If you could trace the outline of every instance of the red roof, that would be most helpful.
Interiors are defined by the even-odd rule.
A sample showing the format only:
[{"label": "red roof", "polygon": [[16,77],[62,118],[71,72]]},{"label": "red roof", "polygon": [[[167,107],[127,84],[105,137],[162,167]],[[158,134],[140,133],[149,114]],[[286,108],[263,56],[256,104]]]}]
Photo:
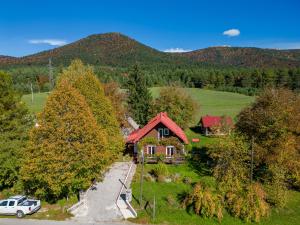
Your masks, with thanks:
[{"label": "red roof", "polygon": [[[206,115],[201,118],[200,122],[204,128],[207,128],[220,125],[221,123],[221,118],[223,117],[219,116],[214,116]],[[230,117],[226,117],[226,119],[227,125],[228,125],[232,126],[233,124],[232,118]]]},{"label": "red roof", "polygon": [[171,130],[174,134],[175,134],[186,144],[188,144],[188,140],[183,130],[172,120],[168,117],[166,112],[162,112],[158,114],[155,117],[149,121],[147,125],[146,124],[143,128],[133,131],[127,138],[127,143],[135,143],[137,142],[153,129],[157,125],[160,123],[161,123]]}]

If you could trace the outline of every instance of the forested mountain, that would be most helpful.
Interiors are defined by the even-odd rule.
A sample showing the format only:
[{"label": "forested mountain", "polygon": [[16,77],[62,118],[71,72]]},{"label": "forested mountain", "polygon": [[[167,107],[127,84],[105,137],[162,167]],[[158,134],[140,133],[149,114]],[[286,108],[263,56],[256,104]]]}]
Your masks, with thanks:
[{"label": "forested mountain", "polygon": [[0,58],[0,66],[8,64],[13,65],[38,65],[47,64],[50,56],[54,65],[67,65],[74,59],[78,58],[85,62],[93,65],[97,65],[119,67],[126,67],[131,66],[137,62],[144,65],[179,63],[188,63],[189,59],[181,56],[159,51],[140,43],[126,36],[119,33],[106,33],[104,34],[92,35],[67,45],[28,56],[17,58],[11,58],[11,60],[6,60],[3,62]]},{"label": "forested mountain", "polygon": [[286,50],[264,49],[257,48],[239,47],[212,47],[210,48],[202,49],[194,51],[180,54],[189,58],[194,61],[208,63],[216,65],[230,66],[253,67],[259,68],[263,67],[267,68],[280,67],[294,67],[300,65],[300,50]]},{"label": "forested mountain", "polygon": [[50,86],[47,82],[47,78],[49,73],[48,62],[50,57],[52,60],[52,65],[54,76],[55,76],[74,59],[79,58],[85,63],[94,65],[96,74],[103,82],[114,81],[118,82],[122,87],[126,86],[130,69],[136,64],[138,64],[145,79],[148,86],[164,86],[175,82],[187,87],[209,88],[237,92],[252,95],[265,86],[283,86],[295,90],[300,90],[300,50],[282,50],[251,48],[231,47],[213,47],[185,53],[166,53],[152,48],[140,43],[133,39],[119,33],[106,33],[104,34],[92,35],[61,47],[45,51],[35,54],[23,57],[18,57],[0,56],[0,69],[6,70],[12,75],[15,87],[22,93],[27,93],[31,91],[31,85],[35,91],[48,91]]},{"label": "forested mountain", "polygon": [[47,64],[49,58],[51,57],[54,65],[68,65],[74,58],[79,58],[86,63],[94,65],[121,67],[128,67],[137,62],[138,63],[147,66],[152,66],[169,65],[171,64],[184,66],[192,64],[202,64],[218,66],[231,66],[263,68],[295,67],[300,66],[300,50],[282,50],[238,47],[212,47],[185,53],[168,53],[162,52],[147,46],[131,38],[119,33],[107,33],[103,34],[92,35],[61,47],[45,51],[35,54],[19,58],[4,56],[0,56],[0,66],[11,65],[40,65]]}]

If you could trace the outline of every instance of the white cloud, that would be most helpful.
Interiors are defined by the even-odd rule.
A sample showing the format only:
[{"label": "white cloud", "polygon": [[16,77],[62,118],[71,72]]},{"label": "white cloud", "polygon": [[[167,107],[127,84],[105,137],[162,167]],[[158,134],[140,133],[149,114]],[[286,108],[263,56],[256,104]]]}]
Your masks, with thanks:
[{"label": "white cloud", "polygon": [[164,52],[175,53],[179,53],[193,51],[189,49],[177,48],[171,48],[169,49],[165,49]]},{"label": "white cloud", "polygon": [[238,29],[230,29],[225,31],[224,30],[223,35],[225,35],[230,37],[239,36],[240,34],[240,30]]},{"label": "white cloud", "polygon": [[64,40],[54,39],[34,39],[27,41],[31,44],[47,44],[53,46],[61,46],[66,44],[68,43]]}]

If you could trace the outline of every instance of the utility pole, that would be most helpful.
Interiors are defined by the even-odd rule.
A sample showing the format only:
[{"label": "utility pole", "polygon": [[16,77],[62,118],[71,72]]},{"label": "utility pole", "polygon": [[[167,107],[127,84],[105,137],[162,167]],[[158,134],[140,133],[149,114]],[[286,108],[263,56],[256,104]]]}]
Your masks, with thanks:
[{"label": "utility pole", "polygon": [[254,162],[254,136],[252,136],[251,141],[251,170],[250,179],[252,185],[253,182],[253,170],[254,164],[253,166]]},{"label": "utility pole", "polygon": [[52,91],[54,87],[54,82],[53,73],[52,60],[50,56],[48,65],[49,73],[49,80],[51,91]]},{"label": "utility pole", "polygon": [[140,185],[140,196],[139,203],[140,201],[140,206],[141,210],[143,208],[142,206],[143,204],[142,205],[143,196],[142,198],[143,192],[143,181],[144,165],[144,154],[142,149],[141,154],[141,170]]},{"label": "utility pole", "polygon": [[31,95],[31,101],[33,104],[34,99],[33,88],[32,82],[30,83]]},{"label": "utility pole", "polygon": [[153,221],[155,219],[156,215],[156,199],[154,194],[153,205]]}]

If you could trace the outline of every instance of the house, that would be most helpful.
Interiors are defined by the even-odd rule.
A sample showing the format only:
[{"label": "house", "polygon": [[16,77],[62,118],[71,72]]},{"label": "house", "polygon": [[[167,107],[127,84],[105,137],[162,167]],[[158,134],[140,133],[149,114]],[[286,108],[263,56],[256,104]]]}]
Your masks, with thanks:
[{"label": "house", "polygon": [[184,145],[188,144],[188,140],[183,130],[172,120],[168,116],[166,112],[161,112],[153,118],[143,127],[139,129],[132,132],[127,138],[127,146],[132,149],[133,155],[136,156],[140,153],[143,153],[145,159],[149,162],[156,162],[161,159],[165,162],[169,163],[173,163],[178,161],[183,158],[184,154]]},{"label": "house", "polygon": [[231,117],[227,116],[213,116],[208,115],[201,117],[199,124],[202,132],[202,133],[207,136],[212,135],[225,135],[229,133],[233,127],[233,122]]}]

